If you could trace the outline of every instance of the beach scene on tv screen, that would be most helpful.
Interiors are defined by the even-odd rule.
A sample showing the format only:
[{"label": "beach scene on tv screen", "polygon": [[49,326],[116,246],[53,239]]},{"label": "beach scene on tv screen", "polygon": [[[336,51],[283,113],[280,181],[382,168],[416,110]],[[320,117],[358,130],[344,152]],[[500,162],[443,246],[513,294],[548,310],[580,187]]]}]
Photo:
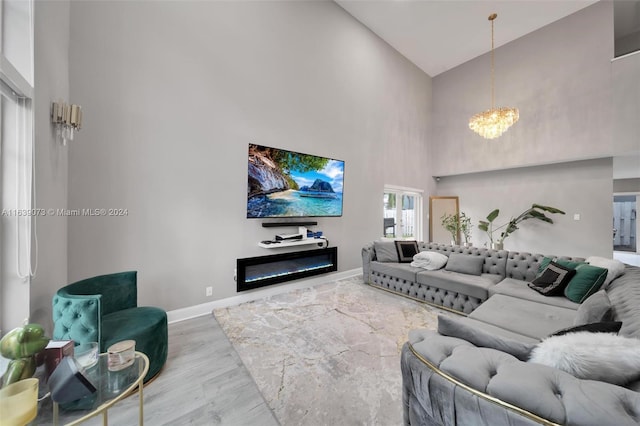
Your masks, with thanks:
[{"label": "beach scene on tv screen", "polygon": [[280,149],[250,144],[248,162],[248,185],[247,218],[342,216],[344,161],[337,160]]}]

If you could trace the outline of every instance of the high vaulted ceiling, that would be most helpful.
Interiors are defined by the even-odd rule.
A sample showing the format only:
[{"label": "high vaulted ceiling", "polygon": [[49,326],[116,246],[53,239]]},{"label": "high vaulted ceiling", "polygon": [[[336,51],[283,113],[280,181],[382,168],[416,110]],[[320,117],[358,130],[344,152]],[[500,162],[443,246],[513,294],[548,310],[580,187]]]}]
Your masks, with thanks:
[{"label": "high vaulted ceiling", "polygon": [[495,48],[500,46],[549,24],[597,2],[593,0],[511,0],[507,1],[459,0],[334,0],[349,13],[428,74],[433,77],[491,50],[491,27],[487,17],[492,13],[497,13],[498,17],[495,22]]}]

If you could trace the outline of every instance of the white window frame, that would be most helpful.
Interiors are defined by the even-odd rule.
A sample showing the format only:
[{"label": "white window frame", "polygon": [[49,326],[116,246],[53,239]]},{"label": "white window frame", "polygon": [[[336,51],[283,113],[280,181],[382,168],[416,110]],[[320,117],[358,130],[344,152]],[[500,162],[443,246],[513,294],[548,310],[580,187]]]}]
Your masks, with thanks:
[{"label": "white window frame", "polygon": [[[396,197],[396,215],[397,223],[395,224],[396,228],[396,237],[392,239],[407,239],[411,240],[424,241],[423,213],[424,211],[424,191],[419,189],[394,185],[386,184],[384,186],[383,195],[387,193],[393,193]],[[405,195],[415,197],[414,209],[415,213],[415,227],[414,236],[410,237],[404,237],[400,234],[402,231],[404,225],[402,221],[402,196]]]},{"label": "white window frame", "polygon": [[[0,234],[2,243],[0,247],[0,313],[0,336],[9,330],[22,324],[30,316],[30,282],[35,273],[34,263],[37,263],[37,237],[36,245],[32,245],[35,235],[35,223],[31,215],[18,216],[18,212],[30,212],[35,208],[34,167],[34,86],[33,82],[34,68],[34,0],[0,0],[0,96],[4,98],[3,102],[10,102],[11,110],[2,110],[0,105],[0,130],[7,140],[3,138],[0,153],[0,181],[2,197],[0,202],[3,213],[0,224]],[[8,22],[7,5],[12,2],[26,8],[18,13],[25,12],[26,20]],[[25,56],[17,57],[22,63],[22,72],[16,68],[6,56],[7,47]],[[7,111],[11,114],[10,119],[3,121],[3,117],[7,117]],[[32,257],[36,258],[32,264]]]}]

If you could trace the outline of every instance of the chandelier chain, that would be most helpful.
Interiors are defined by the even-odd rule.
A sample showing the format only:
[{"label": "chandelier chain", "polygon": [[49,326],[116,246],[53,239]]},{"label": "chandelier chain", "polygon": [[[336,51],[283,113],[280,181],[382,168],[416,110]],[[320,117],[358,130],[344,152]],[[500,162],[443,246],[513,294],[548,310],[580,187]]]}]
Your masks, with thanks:
[{"label": "chandelier chain", "polygon": [[491,19],[491,108],[493,109],[495,106],[495,77],[494,54],[494,19]]}]

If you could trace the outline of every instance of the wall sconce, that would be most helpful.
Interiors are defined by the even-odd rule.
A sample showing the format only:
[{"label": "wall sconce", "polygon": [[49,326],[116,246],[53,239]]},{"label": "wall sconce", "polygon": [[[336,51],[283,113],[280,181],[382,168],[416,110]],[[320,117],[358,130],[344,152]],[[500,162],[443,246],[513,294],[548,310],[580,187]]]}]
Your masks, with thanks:
[{"label": "wall sconce", "polygon": [[52,122],[56,127],[56,131],[57,137],[61,137],[64,145],[66,145],[66,140],[73,140],[75,130],[79,131],[81,129],[82,119],[82,110],[80,105],[76,105],[74,104],[68,105],[61,101],[52,103]]}]

